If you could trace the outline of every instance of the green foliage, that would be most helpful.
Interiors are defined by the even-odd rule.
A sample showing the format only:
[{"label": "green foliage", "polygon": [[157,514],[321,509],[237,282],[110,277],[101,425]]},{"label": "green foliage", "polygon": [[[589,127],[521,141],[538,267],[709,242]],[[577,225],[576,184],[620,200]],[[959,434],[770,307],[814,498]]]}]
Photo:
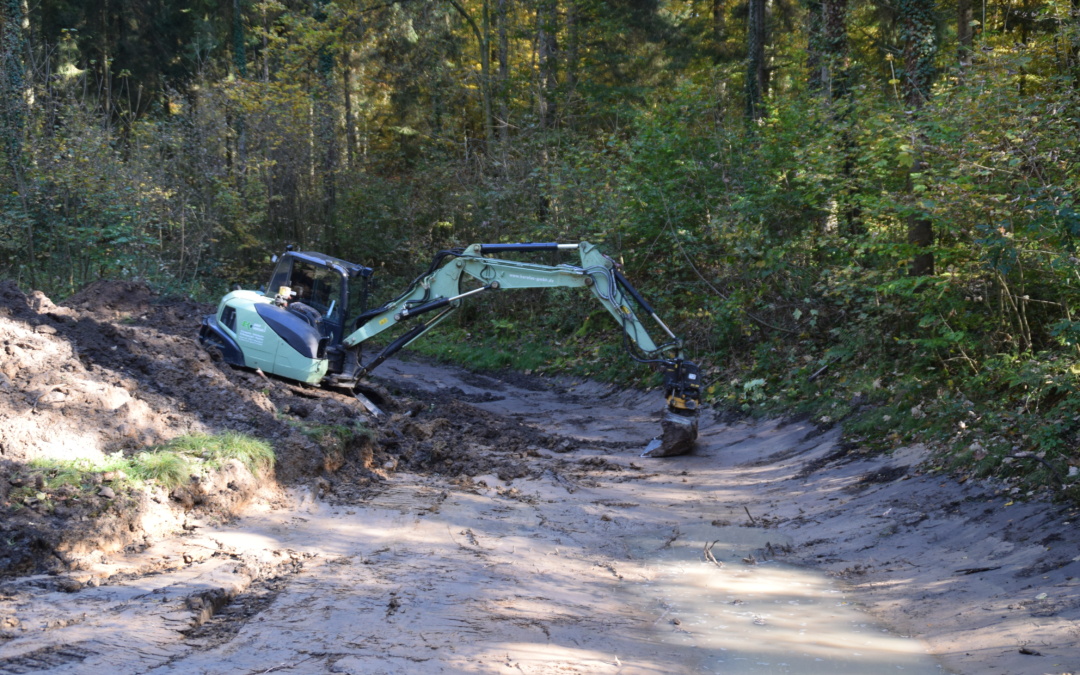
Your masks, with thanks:
[{"label": "green foliage", "polygon": [[361,422],[357,421],[349,424],[327,424],[312,422],[288,417],[284,420],[303,434],[317,443],[327,457],[332,458],[336,461],[344,461],[350,450],[356,450],[366,442],[370,442],[375,436],[375,432]]},{"label": "green foliage", "polygon": [[364,424],[358,422],[353,424],[322,424],[290,420],[290,424],[296,426],[303,434],[325,446],[336,447],[344,447],[358,439],[370,439],[374,437],[374,432]]},{"label": "green foliage", "polygon": [[160,450],[180,456],[203,461],[208,468],[217,468],[231,460],[239,460],[254,476],[264,475],[274,467],[275,455],[272,446],[264,440],[251,437],[237,432],[228,431],[220,434],[211,435],[197,434],[180,436],[164,444]]}]

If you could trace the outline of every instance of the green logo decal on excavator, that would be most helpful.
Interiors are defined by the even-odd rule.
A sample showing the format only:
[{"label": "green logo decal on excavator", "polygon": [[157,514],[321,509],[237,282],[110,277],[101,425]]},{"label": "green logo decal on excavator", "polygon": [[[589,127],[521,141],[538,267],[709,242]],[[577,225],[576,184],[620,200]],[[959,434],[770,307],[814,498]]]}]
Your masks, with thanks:
[{"label": "green logo decal on excavator", "polygon": [[238,340],[255,345],[262,346],[264,339],[265,325],[258,323],[254,323],[247,320],[240,321],[240,329],[237,334]]}]

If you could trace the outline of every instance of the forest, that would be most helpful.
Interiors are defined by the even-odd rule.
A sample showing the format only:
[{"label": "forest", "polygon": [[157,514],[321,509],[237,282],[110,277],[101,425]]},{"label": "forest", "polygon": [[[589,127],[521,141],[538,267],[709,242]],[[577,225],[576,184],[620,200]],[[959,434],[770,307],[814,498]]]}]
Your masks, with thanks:
[{"label": "forest", "polygon": [[[232,284],[263,284],[270,256],[291,244],[375,267],[385,294],[393,294],[441,249],[477,242],[554,241],[600,243],[678,331],[708,377],[706,400],[742,414],[806,414],[822,425],[842,423],[854,446],[877,451],[919,441],[941,449],[941,469],[1001,481],[1006,492],[1080,497],[1080,317],[1071,316],[1080,301],[1080,0],[401,0],[0,0],[0,276],[59,299],[100,278],[142,280],[161,292],[213,302]],[[435,354],[481,365],[599,377],[641,386],[656,382],[647,370],[629,369],[601,309],[566,293],[504,295],[472,307],[424,348]]]}]

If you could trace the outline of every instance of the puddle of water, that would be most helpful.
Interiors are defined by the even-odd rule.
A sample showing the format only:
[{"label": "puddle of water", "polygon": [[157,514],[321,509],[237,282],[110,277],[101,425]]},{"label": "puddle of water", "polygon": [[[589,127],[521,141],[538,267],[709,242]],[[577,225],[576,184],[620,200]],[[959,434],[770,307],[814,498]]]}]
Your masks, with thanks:
[{"label": "puddle of water", "polygon": [[[741,560],[770,543],[774,546],[782,544],[777,533],[750,527],[681,526],[678,540],[666,546],[671,531],[633,538],[627,542],[637,560],[643,562],[651,579],[633,589],[633,603],[647,614],[656,616],[648,641],[686,649],[682,672],[723,673],[727,675],[796,673],[800,675],[865,675],[869,673],[911,673],[941,675],[945,672],[918,641],[887,630],[850,603],[844,592],[822,573],[770,561],[748,564]],[[712,544],[710,551],[722,567],[704,559],[704,545]]]}]

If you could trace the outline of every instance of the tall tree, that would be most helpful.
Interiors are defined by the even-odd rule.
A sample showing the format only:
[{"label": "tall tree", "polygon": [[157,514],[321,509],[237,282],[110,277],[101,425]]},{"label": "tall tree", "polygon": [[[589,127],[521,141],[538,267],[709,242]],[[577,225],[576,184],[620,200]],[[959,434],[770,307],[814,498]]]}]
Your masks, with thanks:
[{"label": "tall tree", "polygon": [[222,13],[220,3],[209,0],[192,0],[182,3],[165,0],[43,0],[34,6],[36,35],[44,56],[56,57],[48,48],[59,43],[63,35],[73,35],[79,56],[79,67],[91,78],[87,92],[95,97],[100,108],[117,118],[142,115],[159,104],[170,89],[185,91],[197,73],[210,67],[211,45],[231,43],[229,18],[233,13],[230,7],[236,0],[231,0]]},{"label": "tall tree", "polygon": [[749,119],[757,120],[763,117],[765,113],[764,99],[768,91],[768,70],[765,58],[766,32],[766,0],[749,0],[748,5],[746,79],[746,112]]},{"label": "tall tree", "polygon": [[473,33],[476,42],[479,55],[481,68],[480,79],[478,88],[481,94],[484,135],[488,153],[494,144],[494,129],[492,117],[492,108],[490,52],[491,35],[490,26],[490,10],[488,4],[488,0],[484,0],[480,13],[482,18],[479,24],[458,0],[449,0],[450,4],[464,19]]},{"label": "tall tree", "polygon": [[823,37],[823,85],[833,100],[845,99],[850,91],[849,74],[849,47],[847,29],[848,0],[821,0]]},{"label": "tall tree", "polygon": [[7,166],[13,172],[21,163],[23,139],[26,128],[27,109],[26,72],[25,72],[27,17],[25,0],[0,0],[0,96],[0,134],[3,138],[3,151]]},{"label": "tall tree", "polygon": [[815,93],[822,89],[824,80],[822,63],[825,49],[825,43],[822,0],[808,0],[806,18],[807,48],[807,78],[809,89]]},{"label": "tall tree", "polygon": [[973,15],[972,4],[971,0],[958,0],[957,5],[957,35],[958,57],[959,65],[964,66],[969,65],[973,44],[973,27],[972,29]]},{"label": "tall tree", "polygon": [[557,39],[558,23],[558,0],[539,0],[536,11],[538,78],[537,86],[538,94],[537,101],[539,122],[542,128],[550,128],[554,126],[557,113],[558,65],[558,43]]},{"label": "tall tree", "polygon": [[232,63],[236,77],[245,78],[247,74],[246,37],[245,33],[242,0],[232,0],[231,8],[232,12],[231,23]]},{"label": "tall tree", "polygon": [[337,196],[337,184],[340,154],[336,104],[338,91],[335,65],[337,61],[336,53],[340,46],[337,37],[338,28],[328,14],[328,6],[321,1],[315,3],[313,16],[318,30],[316,39],[318,43],[316,63],[317,75],[313,104],[315,129],[314,137],[321,187],[321,204],[319,210],[320,219],[325,231],[335,233],[337,229],[332,227],[336,216]]},{"label": "tall tree", "polygon": [[1080,0],[1071,0],[1071,13],[1070,32],[1071,36],[1070,45],[1068,52],[1069,56],[1068,60],[1073,72],[1073,88],[1076,95],[1080,96]]},{"label": "tall tree", "polygon": [[497,26],[498,44],[497,60],[498,64],[497,85],[499,116],[499,121],[498,125],[501,151],[505,155],[509,148],[510,114],[510,42],[509,38],[510,26],[510,8],[511,0],[497,0],[496,22]]},{"label": "tall tree", "polygon": [[[934,61],[937,52],[936,19],[933,0],[896,0],[897,11],[903,43],[903,98],[905,103],[914,114],[918,125],[918,112],[928,101],[935,72]],[[907,239],[917,249],[909,269],[912,276],[933,275],[935,260],[931,247],[934,242],[934,231],[932,222],[928,217],[913,214],[909,216]],[[912,188],[912,174],[922,174],[925,168],[922,133],[916,130],[912,143],[914,161],[909,172],[908,185]]]}]

